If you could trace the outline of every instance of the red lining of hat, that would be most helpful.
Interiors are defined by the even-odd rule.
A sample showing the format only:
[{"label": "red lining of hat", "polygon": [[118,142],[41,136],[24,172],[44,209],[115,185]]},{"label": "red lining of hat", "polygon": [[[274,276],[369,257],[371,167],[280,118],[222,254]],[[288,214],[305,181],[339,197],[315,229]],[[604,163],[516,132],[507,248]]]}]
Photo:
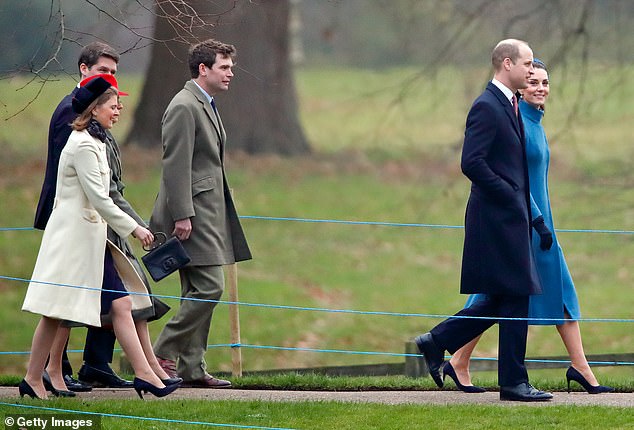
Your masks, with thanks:
[{"label": "red lining of hat", "polygon": [[129,94],[118,89],[118,83],[114,75],[110,74],[97,74],[83,79],[80,83],[80,87],[84,86],[89,82],[94,79],[100,77],[107,81],[109,83],[116,89],[118,90],[118,96],[128,96]]}]

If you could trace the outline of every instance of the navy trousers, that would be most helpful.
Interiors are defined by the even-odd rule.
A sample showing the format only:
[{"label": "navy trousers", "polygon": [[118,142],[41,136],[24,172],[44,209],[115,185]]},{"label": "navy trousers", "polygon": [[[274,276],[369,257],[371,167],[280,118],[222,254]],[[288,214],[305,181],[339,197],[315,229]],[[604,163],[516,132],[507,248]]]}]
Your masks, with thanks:
[{"label": "navy trousers", "polygon": [[[529,296],[487,295],[486,299],[476,303],[469,307],[463,309],[454,315],[460,317],[480,317],[478,318],[449,318],[438,325],[431,330],[432,337],[437,346],[453,354],[464,345],[484,332],[497,322],[499,326],[498,379],[499,386],[512,386],[528,381],[528,374],[524,363],[526,351],[526,343],[528,327],[527,321]],[[497,318],[525,318],[520,320],[506,320]]]}]

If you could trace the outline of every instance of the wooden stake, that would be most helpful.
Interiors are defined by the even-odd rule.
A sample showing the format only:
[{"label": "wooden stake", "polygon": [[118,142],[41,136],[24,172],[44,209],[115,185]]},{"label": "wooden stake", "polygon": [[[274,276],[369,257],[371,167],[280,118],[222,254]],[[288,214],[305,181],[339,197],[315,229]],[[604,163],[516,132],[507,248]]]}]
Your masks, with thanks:
[{"label": "wooden stake", "polygon": [[[238,345],[241,343],[240,336],[239,309],[239,305],[235,304],[230,304],[229,307],[230,329],[230,340],[231,344]],[[230,265],[226,266],[227,272],[228,293],[230,302],[238,302],[237,264],[235,263]],[[242,377],[242,363],[241,350],[240,346],[234,346],[232,349],[232,376],[237,377]]]}]

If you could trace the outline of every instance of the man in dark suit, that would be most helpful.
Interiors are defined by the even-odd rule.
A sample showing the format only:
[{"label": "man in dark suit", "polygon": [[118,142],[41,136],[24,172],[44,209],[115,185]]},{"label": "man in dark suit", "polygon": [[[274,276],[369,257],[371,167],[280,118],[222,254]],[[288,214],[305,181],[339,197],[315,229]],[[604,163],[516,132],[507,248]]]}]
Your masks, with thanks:
[{"label": "man in dark suit", "polygon": [[163,168],[161,183],[150,222],[153,232],[162,231],[180,238],[191,259],[191,263],[179,271],[182,297],[186,299],[202,299],[208,301],[182,300],[177,314],[167,323],[153,347],[160,364],[170,377],[178,376],[184,378],[183,387],[218,388],[230,386],[230,382],[216,378],[207,373],[204,357],[213,311],[224,290],[224,275],[222,266],[250,259],[251,255],[230,193],[224,168],[224,153],[226,142],[226,133],[212,96],[227,91],[233,75],[233,59],[236,53],[234,46],[209,39],[191,47],[188,60],[191,78],[169,104],[162,118]]},{"label": "man in dark suit", "polygon": [[524,363],[526,347],[528,306],[529,295],[541,292],[531,250],[530,197],[523,125],[517,110],[516,90],[526,88],[528,79],[533,73],[533,53],[527,43],[514,39],[507,39],[498,43],[491,54],[495,77],[473,104],[467,118],[461,165],[462,171],[472,182],[465,218],[465,235],[461,279],[461,294],[486,293],[487,299],[461,311],[433,328],[430,332],[417,337],[415,341],[426,361],[431,375],[438,386],[443,387],[444,351],[454,352],[497,322],[499,326],[499,349],[498,378],[501,400],[530,401],[542,401],[551,399],[553,395],[531,387]]},{"label": "man in dark suit", "polygon": [[[59,329],[54,346],[58,350],[64,348],[61,373],[67,388],[72,391],[87,391],[91,389],[91,384],[102,386],[118,388],[132,387],[132,382],[120,378],[110,367],[116,338],[111,328],[88,327],[84,352],[84,363],[79,373],[79,381],[72,377],[73,371],[65,351],[70,329],[65,327]],[[43,230],[48,222],[54,204],[58,166],[60,155],[72,130],[70,125],[76,116],[72,108],[72,99],[79,87],[76,87],[70,94],[63,98],[53,113],[49,126],[47,163],[43,185],[35,216],[34,227]],[[83,48],[78,59],[78,68],[82,79],[99,74],[116,74],[119,57],[118,53],[108,45],[100,42],[93,42]],[[146,225],[138,215],[129,213],[132,209],[122,196],[123,184],[120,178],[120,169],[111,169],[114,176],[111,179],[110,195],[117,205],[136,219],[139,225]],[[118,149],[112,135],[108,134],[109,142],[107,149],[110,162],[118,158]],[[59,370],[56,363],[49,363],[48,372],[54,386],[59,387],[58,374]],[[109,228],[108,237],[114,239]]]}]

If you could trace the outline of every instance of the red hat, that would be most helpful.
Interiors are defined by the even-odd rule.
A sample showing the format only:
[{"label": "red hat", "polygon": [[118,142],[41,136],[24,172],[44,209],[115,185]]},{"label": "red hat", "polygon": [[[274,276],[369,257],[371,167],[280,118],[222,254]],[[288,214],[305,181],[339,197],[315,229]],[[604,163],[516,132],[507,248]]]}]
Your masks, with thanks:
[{"label": "red hat", "polygon": [[86,86],[85,85],[94,79],[99,77],[107,81],[110,85],[118,90],[119,96],[128,96],[129,94],[118,89],[118,84],[116,79],[114,75],[110,74],[97,74],[83,79],[80,83],[80,87]]}]

